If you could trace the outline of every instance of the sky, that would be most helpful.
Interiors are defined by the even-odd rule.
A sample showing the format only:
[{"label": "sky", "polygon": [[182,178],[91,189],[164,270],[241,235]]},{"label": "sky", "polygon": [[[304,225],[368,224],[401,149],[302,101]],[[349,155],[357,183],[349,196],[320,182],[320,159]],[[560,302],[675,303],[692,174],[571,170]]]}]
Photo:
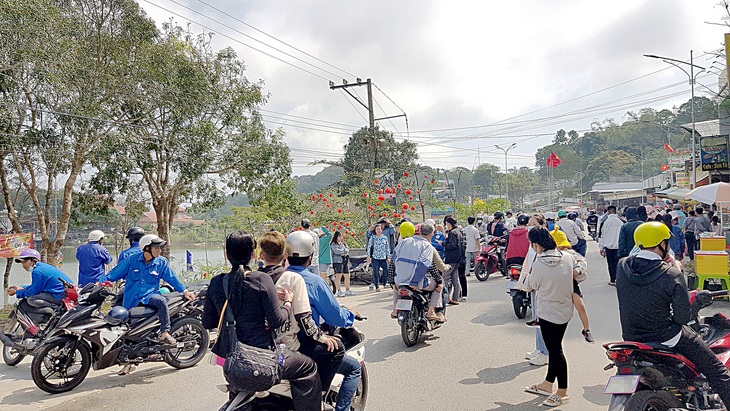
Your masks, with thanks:
[{"label": "sky", "polygon": [[[355,83],[356,78],[372,79],[375,117],[408,116],[378,121],[379,127],[392,132],[398,141],[408,138],[418,144],[419,162],[436,168],[473,167],[489,162],[504,168],[505,154],[494,146],[517,145],[507,153],[508,167],[535,166],[534,151],[550,143],[558,129],[588,132],[592,122],[612,118],[621,124],[627,112],[647,107],[658,109],[677,107],[691,98],[688,74],[659,60],[642,56],[652,54],[688,61],[694,49],[694,63],[707,68],[724,65],[724,60],[712,54],[722,49],[727,11],[714,0],[616,0],[608,2],[562,0],[542,1],[407,1],[378,0],[351,2],[270,0],[138,0],[145,12],[159,23],[172,19],[196,32],[213,32],[214,48],[232,47],[246,64],[248,80],[261,81],[270,98],[261,111],[269,128],[283,128],[292,154],[294,175],[313,174],[325,167],[311,162],[341,158],[349,135],[369,123],[367,110],[345,92],[329,89],[329,84]],[[696,95],[710,96],[717,88],[717,68],[698,75]],[[348,89],[366,102],[366,87],[353,87]]]}]

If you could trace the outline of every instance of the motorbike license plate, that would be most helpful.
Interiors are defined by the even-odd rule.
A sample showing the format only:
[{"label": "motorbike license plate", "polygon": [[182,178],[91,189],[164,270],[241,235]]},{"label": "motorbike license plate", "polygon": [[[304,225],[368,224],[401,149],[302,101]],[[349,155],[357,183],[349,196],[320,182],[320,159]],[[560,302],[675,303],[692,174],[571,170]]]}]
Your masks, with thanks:
[{"label": "motorbike license plate", "polygon": [[409,311],[411,310],[413,301],[409,299],[399,299],[397,302],[396,309],[399,310]]},{"label": "motorbike license plate", "polygon": [[508,290],[519,289],[518,281],[513,279],[510,279],[507,284],[506,287]]},{"label": "motorbike license plate", "polygon": [[610,377],[608,382],[604,391],[605,394],[632,394],[635,392],[639,382],[640,376],[638,375],[617,375]]}]

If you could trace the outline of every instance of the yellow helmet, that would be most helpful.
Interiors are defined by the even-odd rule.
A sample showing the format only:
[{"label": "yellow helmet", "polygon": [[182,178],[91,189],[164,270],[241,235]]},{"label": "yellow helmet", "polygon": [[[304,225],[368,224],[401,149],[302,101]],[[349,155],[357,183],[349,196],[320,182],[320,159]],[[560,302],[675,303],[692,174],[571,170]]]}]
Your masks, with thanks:
[{"label": "yellow helmet", "polygon": [[570,248],[571,244],[568,239],[566,234],[556,226],[556,227],[551,233],[557,245],[557,247],[566,247]]},{"label": "yellow helmet", "polygon": [[662,241],[670,239],[672,235],[670,230],[666,224],[656,221],[648,222],[642,224],[637,227],[634,233],[634,238],[636,245],[643,249],[657,247]]},{"label": "yellow helmet", "polygon": [[402,223],[399,228],[400,232],[402,238],[406,238],[414,236],[416,231],[414,224],[410,222],[406,221],[407,222]]}]

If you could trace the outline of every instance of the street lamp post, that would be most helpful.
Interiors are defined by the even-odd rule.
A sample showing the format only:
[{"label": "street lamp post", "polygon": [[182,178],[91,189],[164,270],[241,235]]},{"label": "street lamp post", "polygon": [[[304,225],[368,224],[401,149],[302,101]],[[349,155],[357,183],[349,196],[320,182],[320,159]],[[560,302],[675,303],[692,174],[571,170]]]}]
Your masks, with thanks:
[{"label": "street lamp post", "polygon": [[[694,87],[696,79],[694,69],[696,67],[700,69],[697,73],[698,76],[706,68],[693,64],[693,50],[690,50],[690,62],[683,61],[666,57],[648,54],[644,54],[645,57],[659,59],[680,69],[689,76],[689,82],[691,86],[691,110],[692,132],[692,149],[691,158],[692,176],[691,187],[693,190],[696,186],[697,175],[695,162],[696,160],[696,135],[694,109]],[[688,65],[691,68],[689,72],[679,65],[680,64]]]},{"label": "street lamp post", "polygon": [[496,148],[503,151],[505,156],[505,198],[508,202],[508,192],[509,194],[508,187],[508,181],[507,176],[508,172],[507,157],[508,151],[516,147],[516,143],[512,143],[511,145],[506,148],[503,148],[498,145],[495,145]]}]

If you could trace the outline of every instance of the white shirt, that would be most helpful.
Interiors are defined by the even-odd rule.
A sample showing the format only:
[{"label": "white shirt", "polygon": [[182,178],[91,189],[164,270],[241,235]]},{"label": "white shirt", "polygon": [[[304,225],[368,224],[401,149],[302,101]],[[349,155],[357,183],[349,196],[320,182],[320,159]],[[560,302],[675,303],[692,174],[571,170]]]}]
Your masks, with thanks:
[{"label": "white shirt", "polygon": [[312,256],[312,260],[310,264],[310,266],[318,266],[319,252],[319,235],[312,230],[308,228],[307,232],[313,237],[314,241],[315,248],[314,252]]},{"label": "white shirt", "polygon": [[560,228],[566,235],[571,245],[575,246],[580,239],[585,239],[584,235],[573,221],[567,218],[563,218],[556,222],[556,223]]},{"label": "white shirt", "polygon": [[302,276],[291,271],[286,271],[281,275],[276,283],[277,290],[282,289],[289,289],[293,294],[292,307],[287,321],[275,330],[276,334],[275,344],[284,343],[290,350],[297,351],[300,345],[297,335],[300,329],[294,315],[311,312],[311,309],[306,284]]},{"label": "white shirt", "polygon": [[599,247],[615,250],[619,249],[619,242],[620,230],[624,223],[618,216],[617,214],[609,214],[605,221],[599,225],[598,232],[600,232],[599,243]]},{"label": "white shirt", "polygon": [[464,228],[464,233],[466,237],[466,253],[474,252],[478,252],[480,248],[479,243],[480,237],[479,230],[473,225],[469,225]]}]

